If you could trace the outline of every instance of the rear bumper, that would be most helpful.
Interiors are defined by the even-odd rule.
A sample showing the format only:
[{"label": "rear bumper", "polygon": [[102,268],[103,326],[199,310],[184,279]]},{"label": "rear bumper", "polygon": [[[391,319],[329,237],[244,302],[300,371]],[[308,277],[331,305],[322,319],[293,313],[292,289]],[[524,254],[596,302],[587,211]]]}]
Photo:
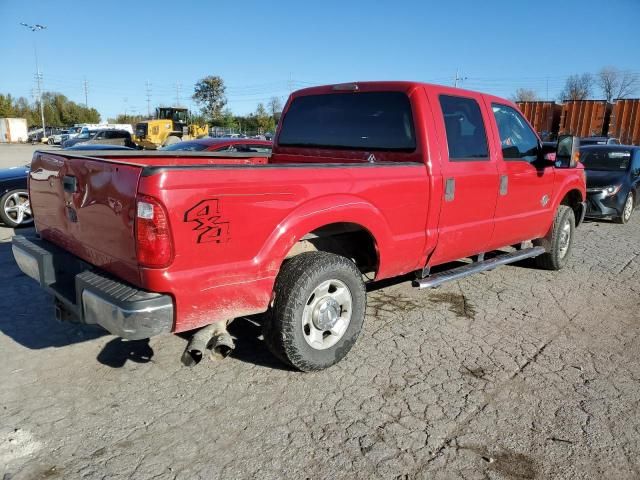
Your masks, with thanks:
[{"label": "rear bumper", "polygon": [[96,271],[93,267],[67,252],[44,240],[17,236],[12,240],[12,249],[15,260],[22,272],[37,281],[41,287],[53,295],[58,319],[99,325],[114,335],[131,340],[146,338],[171,331],[174,323],[174,304],[171,296],[141,290]]}]

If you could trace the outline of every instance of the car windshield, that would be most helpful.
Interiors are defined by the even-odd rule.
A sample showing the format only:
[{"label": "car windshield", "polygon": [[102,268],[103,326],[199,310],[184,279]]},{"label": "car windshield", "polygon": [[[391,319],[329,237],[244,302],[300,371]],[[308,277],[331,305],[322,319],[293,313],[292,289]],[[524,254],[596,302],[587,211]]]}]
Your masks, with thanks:
[{"label": "car windshield", "polygon": [[415,151],[416,143],[411,105],[406,94],[399,92],[374,92],[307,95],[295,98],[284,117],[278,143],[284,146],[317,147],[374,150]]},{"label": "car windshield", "polygon": [[582,151],[580,160],[584,167],[589,170],[610,171],[625,171],[629,168],[632,152],[628,150],[613,150],[600,149],[596,150]]},{"label": "car windshield", "polygon": [[163,147],[162,146],[162,150],[169,151],[201,151],[205,150],[209,147],[205,144],[194,142],[179,142]]},{"label": "car windshield", "polygon": [[88,139],[94,136],[96,132],[86,131],[81,133],[80,133],[77,138],[80,139]]}]

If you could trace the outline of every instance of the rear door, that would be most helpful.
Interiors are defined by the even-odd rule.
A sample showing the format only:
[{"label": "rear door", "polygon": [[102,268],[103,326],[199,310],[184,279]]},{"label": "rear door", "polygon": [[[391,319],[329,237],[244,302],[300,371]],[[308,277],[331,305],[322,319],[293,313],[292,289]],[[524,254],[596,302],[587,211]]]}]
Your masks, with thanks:
[{"label": "rear door", "polygon": [[555,169],[540,162],[539,153],[540,145],[538,137],[525,119],[516,109],[509,105],[493,102],[490,106],[497,127],[492,129],[496,144],[501,146],[499,167],[501,187],[496,209],[496,224],[491,246],[497,248],[544,236],[549,227],[553,214],[553,192]]},{"label": "rear door", "polygon": [[495,155],[491,153],[486,126],[490,117],[483,104],[481,95],[468,92],[463,94],[447,94],[433,95],[429,102],[435,106],[436,127],[441,132],[439,136],[444,154],[441,168],[444,185],[444,195],[440,216],[438,244],[428,264],[436,265],[486,251],[493,232],[496,201],[498,193],[498,173]]}]

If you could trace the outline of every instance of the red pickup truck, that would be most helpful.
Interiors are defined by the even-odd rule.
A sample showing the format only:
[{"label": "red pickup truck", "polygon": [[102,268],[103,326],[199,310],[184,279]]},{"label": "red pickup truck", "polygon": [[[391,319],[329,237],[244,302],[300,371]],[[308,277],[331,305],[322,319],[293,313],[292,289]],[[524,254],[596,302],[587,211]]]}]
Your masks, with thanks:
[{"label": "red pickup truck", "polygon": [[[365,82],[316,87],[293,92],[286,105],[268,162],[261,155],[172,152],[115,152],[98,154],[43,151],[34,154],[30,176],[30,196],[38,238],[14,237],[13,254],[20,268],[54,295],[58,318],[98,324],[113,334],[133,340],[167,332],[182,332],[209,325],[194,336],[203,350],[225,335],[227,322],[235,318],[264,312],[264,340],[275,356],[303,371],[326,368],[344,357],[357,339],[365,317],[366,283],[416,271],[416,287],[427,287],[533,256],[542,268],[561,269],[569,258],[575,229],[585,215],[585,172],[571,155],[571,138],[563,139],[566,148],[558,150],[558,164],[549,159],[537,135],[512,102],[476,92],[413,82]],[[468,258],[466,265],[448,269],[444,264]]]}]

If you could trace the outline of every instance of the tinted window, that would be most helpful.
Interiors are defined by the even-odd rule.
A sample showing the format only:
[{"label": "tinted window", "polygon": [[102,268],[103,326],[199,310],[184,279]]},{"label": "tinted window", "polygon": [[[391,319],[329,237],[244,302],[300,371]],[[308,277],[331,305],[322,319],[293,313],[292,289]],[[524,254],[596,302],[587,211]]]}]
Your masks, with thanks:
[{"label": "tinted window", "polygon": [[612,150],[601,148],[595,149],[586,149],[581,151],[580,160],[586,169],[590,170],[613,171],[625,171],[629,168],[632,152],[628,150]]},{"label": "tinted window", "polygon": [[161,148],[162,150],[171,151],[202,151],[207,149],[208,145],[202,143],[190,142],[178,142]]},{"label": "tinted window", "polygon": [[400,92],[366,92],[362,93],[343,93],[303,96],[295,99],[284,116],[278,143],[283,146],[293,146],[377,150],[413,151],[416,147],[413,121],[410,102],[406,95]]},{"label": "tinted window", "polygon": [[461,97],[441,95],[440,100],[446,130],[449,155],[450,160],[483,159],[488,159],[488,149],[485,129],[479,105],[475,100]]},{"label": "tinted window", "polygon": [[492,108],[496,121],[499,132],[503,157],[506,160],[523,160],[529,162],[533,162],[537,160],[539,151],[538,138],[534,132],[522,116],[518,111],[508,106],[493,103]]},{"label": "tinted window", "polygon": [[248,144],[244,144],[236,146],[236,151],[240,152],[255,153],[271,153],[271,146],[260,145]]}]

